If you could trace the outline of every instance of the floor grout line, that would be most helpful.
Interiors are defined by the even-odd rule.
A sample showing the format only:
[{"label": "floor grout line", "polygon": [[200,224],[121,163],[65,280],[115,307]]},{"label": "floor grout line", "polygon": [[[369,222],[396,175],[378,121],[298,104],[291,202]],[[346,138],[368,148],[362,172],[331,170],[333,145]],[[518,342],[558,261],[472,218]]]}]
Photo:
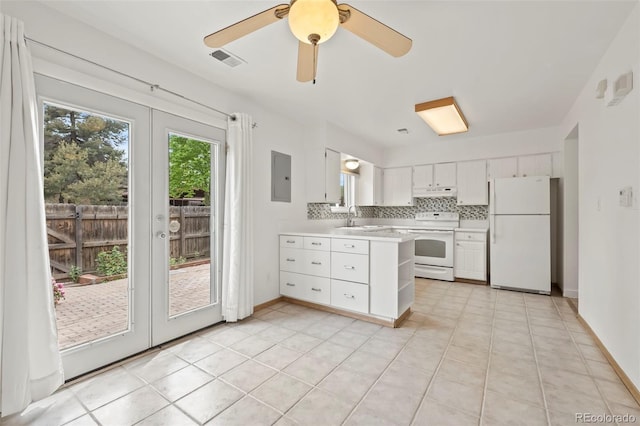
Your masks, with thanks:
[{"label": "floor grout line", "polygon": [[479,425],[482,426],[483,422],[487,392],[492,358],[492,354],[495,332],[495,322],[496,318],[495,315],[498,303],[497,296],[493,306],[493,312],[491,326],[491,333],[489,345],[488,357],[485,378],[481,408],[479,419]]}]

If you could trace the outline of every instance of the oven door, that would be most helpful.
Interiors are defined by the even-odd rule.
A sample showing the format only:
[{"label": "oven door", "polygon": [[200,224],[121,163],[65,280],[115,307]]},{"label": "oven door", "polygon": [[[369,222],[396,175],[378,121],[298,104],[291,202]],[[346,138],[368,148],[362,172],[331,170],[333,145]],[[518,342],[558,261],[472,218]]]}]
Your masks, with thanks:
[{"label": "oven door", "polygon": [[420,264],[436,266],[453,267],[453,245],[454,235],[453,231],[440,231],[436,230],[430,231],[421,231],[410,231],[418,235],[415,240],[415,263]]}]

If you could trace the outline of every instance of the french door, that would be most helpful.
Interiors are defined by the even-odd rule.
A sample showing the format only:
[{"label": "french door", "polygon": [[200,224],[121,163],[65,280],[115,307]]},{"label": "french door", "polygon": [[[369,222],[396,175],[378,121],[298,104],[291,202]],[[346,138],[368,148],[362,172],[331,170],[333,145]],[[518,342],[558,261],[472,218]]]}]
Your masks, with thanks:
[{"label": "french door", "polygon": [[152,308],[152,342],[154,346],[222,320],[220,299],[222,228],[222,205],[224,197],[225,135],[224,130],[159,111],[153,111],[153,192],[153,231]]},{"label": "french door", "polygon": [[66,378],[72,378],[221,320],[220,295],[220,268],[225,134],[223,130],[160,112],[119,98],[37,74],[36,81],[41,116],[45,196],[50,261],[57,288],[62,285],[62,295],[57,289],[56,306],[58,337]]}]

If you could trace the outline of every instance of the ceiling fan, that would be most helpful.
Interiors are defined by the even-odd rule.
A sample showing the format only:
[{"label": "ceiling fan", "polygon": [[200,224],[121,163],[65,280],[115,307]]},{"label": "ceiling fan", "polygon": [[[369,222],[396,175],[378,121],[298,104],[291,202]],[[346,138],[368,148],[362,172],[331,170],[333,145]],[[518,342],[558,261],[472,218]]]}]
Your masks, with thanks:
[{"label": "ceiling fan", "polygon": [[343,3],[338,5],[336,0],[291,0],[290,4],[281,4],[259,13],[211,34],[204,38],[204,43],[209,47],[218,48],[268,25],[288,17],[289,25],[292,32],[299,41],[297,71],[297,80],[301,82],[315,81],[317,67],[318,45],[330,39],[336,31],[339,25],[356,35],[395,57],[403,56],[411,49],[412,40],[382,23],[374,19],[350,5]]}]

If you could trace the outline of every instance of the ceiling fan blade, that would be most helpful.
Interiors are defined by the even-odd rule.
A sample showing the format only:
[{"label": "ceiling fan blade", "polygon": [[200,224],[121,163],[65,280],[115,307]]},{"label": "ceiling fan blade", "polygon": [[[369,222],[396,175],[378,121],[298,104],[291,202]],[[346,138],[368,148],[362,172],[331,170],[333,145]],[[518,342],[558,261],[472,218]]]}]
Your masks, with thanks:
[{"label": "ceiling fan blade", "polygon": [[259,13],[220,30],[209,35],[204,38],[204,43],[211,48],[221,47],[237,39],[275,22],[287,16],[289,12],[289,4],[281,4]]},{"label": "ceiling fan blade", "polygon": [[298,48],[297,80],[301,82],[315,81],[315,78],[317,69],[318,45],[307,44],[300,41]]},{"label": "ceiling fan blade", "polygon": [[412,40],[402,34],[369,16],[350,5],[344,3],[337,6],[341,16],[341,26],[365,40],[395,57],[400,57],[407,53],[410,49],[412,45]]}]

